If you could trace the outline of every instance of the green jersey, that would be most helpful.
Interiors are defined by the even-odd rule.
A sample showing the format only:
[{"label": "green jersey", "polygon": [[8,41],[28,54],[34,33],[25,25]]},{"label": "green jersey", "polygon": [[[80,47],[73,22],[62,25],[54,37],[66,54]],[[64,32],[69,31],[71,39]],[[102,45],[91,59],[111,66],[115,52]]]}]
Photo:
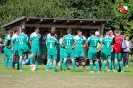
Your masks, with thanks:
[{"label": "green jersey", "polygon": [[11,37],[8,35],[7,35],[4,40],[4,41],[9,43],[8,44],[7,46],[5,44],[4,46],[4,50],[10,50],[11,48],[6,47],[8,46],[12,47],[11,46]]},{"label": "green jersey", "polygon": [[102,40],[103,48],[102,46],[102,51],[107,53],[110,54],[111,54],[112,47],[113,41],[114,40],[110,37],[104,37]]},{"label": "green jersey", "polygon": [[84,46],[81,46],[85,43],[86,39],[84,36],[79,37],[78,35],[75,36],[76,46],[78,48],[82,48]]},{"label": "green jersey", "polygon": [[48,38],[46,40],[46,45],[48,49],[48,54],[52,54],[51,55],[53,54],[57,54],[56,47],[57,42],[58,43],[57,39],[56,39],[52,37]]},{"label": "green jersey", "polygon": [[63,38],[63,42],[65,46],[67,49],[71,49],[73,47],[75,40],[73,35],[65,35]]},{"label": "green jersey", "polygon": [[12,42],[14,46],[14,48],[17,48],[19,43],[18,40],[18,35],[16,34],[15,33],[12,37],[11,43]]},{"label": "green jersey", "polygon": [[19,34],[18,39],[19,42],[17,43],[20,45],[27,45],[28,41],[28,36],[25,34]]},{"label": "green jersey", "polygon": [[63,38],[60,38],[59,41],[60,48],[60,52],[64,52],[64,48],[62,42],[63,42]]},{"label": "green jersey", "polygon": [[85,41],[90,44],[88,45],[91,47],[97,48],[97,44],[102,42],[100,40],[97,36],[92,36],[90,37]]},{"label": "green jersey", "polygon": [[30,37],[30,41],[32,41],[32,47],[40,47],[40,41],[41,35],[38,33],[37,35],[35,32],[31,34]]}]

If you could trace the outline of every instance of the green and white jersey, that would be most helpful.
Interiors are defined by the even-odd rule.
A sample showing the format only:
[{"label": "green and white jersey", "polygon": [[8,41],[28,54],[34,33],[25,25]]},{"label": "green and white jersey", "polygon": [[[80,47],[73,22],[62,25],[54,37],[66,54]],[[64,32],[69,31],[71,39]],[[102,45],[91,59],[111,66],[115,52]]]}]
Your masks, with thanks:
[{"label": "green and white jersey", "polygon": [[[8,35],[7,35],[4,40],[4,42],[8,42],[8,46],[12,47],[11,46],[11,37]],[[4,46],[4,50],[10,50],[12,48],[8,48],[5,44]]]},{"label": "green and white jersey", "polygon": [[40,41],[41,35],[38,33],[37,35],[34,31],[30,36],[30,41],[32,41],[32,46],[30,47],[40,47]]},{"label": "green and white jersey", "polygon": [[59,39],[60,51],[63,51],[64,49],[62,42],[63,42],[63,38],[61,38]]},{"label": "green and white jersey", "polygon": [[102,42],[100,40],[97,36],[92,36],[90,37],[85,41],[90,44],[88,45],[91,47],[97,48],[97,44]]},{"label": "green and white jersey", "polygon": [[75,40],[73,35],[67,34],[69,35],[65,35],[63,38],[63,42],[65,46],[67,49],[71,49],[73,47]]},{"label": "green and white jersey", "polygon": [[102,40],[103,47],[102,48],[103,53],[104,51],[108,53],[108,54],[112,54],[111,53],[112,48],[113,40],[112,38],[108,36],[109,37],[104,37]]},{"label": "green and white jersey", "polygon": [[[44,42],[45,43],[47,38],[48,37],[44,35],[42,38],[42,42]],[[44,45],[43,43],[42,45]]]},{"label": "green and white jersey", "polygon": [[80,37],[77,35],[74,37],[76,42],[76,47],[80,48],[84,47],[82,45],[86,42],[86,38],[83,36]]},{"label": "green and white jersey", "polygon": [[16,34],[15,33],[12,37],[11,43],[12,42],[14,46],[14,48],[17,48],[19,43],[18,39],[18,35]]},{"label": "green and white jersey", "polygon": [[19,46],[23,45],[27,45],[28,43],[28,36],[25,34],[19,34],[17,40],[18,38],[18,42]]}]

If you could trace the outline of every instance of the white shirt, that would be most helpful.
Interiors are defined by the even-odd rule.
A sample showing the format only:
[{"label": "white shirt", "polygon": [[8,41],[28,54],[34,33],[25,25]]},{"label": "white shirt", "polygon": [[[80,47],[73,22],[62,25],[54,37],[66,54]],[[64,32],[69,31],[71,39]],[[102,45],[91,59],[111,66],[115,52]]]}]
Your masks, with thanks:
[{"label": "white shirt", "polygon": [[[50,32],[47,36],[47,38],[50,38],[51,36]],[[58,35],[54,34],[54,37],[57,38],[57,36]]]}]

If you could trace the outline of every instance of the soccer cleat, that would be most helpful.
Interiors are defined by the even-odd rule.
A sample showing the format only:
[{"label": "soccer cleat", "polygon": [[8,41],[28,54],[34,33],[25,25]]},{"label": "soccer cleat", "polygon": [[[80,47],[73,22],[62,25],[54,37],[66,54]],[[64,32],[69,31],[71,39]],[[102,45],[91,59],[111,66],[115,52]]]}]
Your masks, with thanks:
[{"label": "soccer cleat", "polygon": [[94,71],[90,71],[90,73],[94,73]]},{"label": "soccer cleat", "polygon": [[22,71],[21,69],[20,71]]},{"label": "soccer cleat", "polygon": [[67,70],[72,70],[69,68],[67,68]]},{"label": "soccer cleat", "polygon": [[121,73],[124,73],[124,71],[121,71]]},{"label": "soccer cleat", "polygon": [[117,72],[119,71],[114,70],[114,72],[118,73]]},{"label": "soccer cleat", "polygon": [[53,72],[56,72],[56,70],[53,70]]}]

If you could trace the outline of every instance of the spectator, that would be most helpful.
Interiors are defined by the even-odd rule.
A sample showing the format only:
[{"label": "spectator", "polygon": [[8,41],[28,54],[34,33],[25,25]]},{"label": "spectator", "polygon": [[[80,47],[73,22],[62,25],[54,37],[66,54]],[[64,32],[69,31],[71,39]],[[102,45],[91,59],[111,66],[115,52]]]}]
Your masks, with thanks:
[{"label": "spectator", "polygon": [[130,40],[129,41],[129,36],[126,36],[126,38],[123,43],[123,48],[122,46],[123,50],[123,62],[124,66],[128,67],[128,61],[130,50],[130,49],[132,46],[132,44]]},{"label": "spectator", "polygon": [[2,38],[0,36],[0,55],[2,53],[3,47],[4,45],[2,41]]}]

